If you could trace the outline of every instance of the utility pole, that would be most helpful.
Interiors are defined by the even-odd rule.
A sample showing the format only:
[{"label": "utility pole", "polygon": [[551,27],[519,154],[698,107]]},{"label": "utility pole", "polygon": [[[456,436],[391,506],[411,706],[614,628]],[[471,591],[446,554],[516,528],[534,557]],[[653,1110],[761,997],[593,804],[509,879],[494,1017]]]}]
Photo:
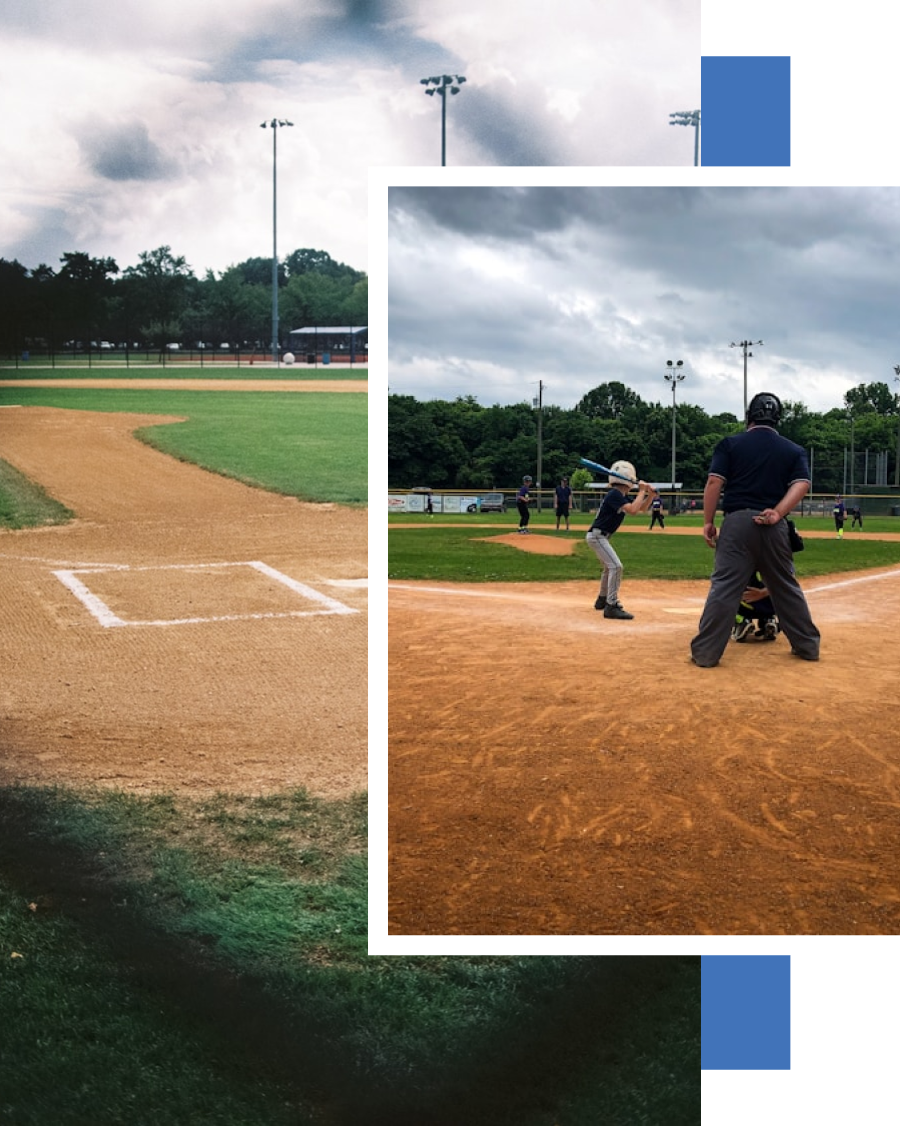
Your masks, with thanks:
[{"label": "utility pole", "polygon": [[748,401],[747,372],[747,361],[753,353],[748,352],[748,348],[758,345],[764,345],[762,340],[754,342],[749,340],[744,340],[738,344],[732,342],[730,347],[742,347],[744,360],[743,369],[743,409],[741,417],[744,421],[747,417]]},{"label": "utility pole", "polygon": [[538,512],[542,511],[542,456],[543,450],[542,427],[542,409],[543,383],[541,379],[538,383],[538,397],[532,402],[537,411],[537,459],[536,480]]}]

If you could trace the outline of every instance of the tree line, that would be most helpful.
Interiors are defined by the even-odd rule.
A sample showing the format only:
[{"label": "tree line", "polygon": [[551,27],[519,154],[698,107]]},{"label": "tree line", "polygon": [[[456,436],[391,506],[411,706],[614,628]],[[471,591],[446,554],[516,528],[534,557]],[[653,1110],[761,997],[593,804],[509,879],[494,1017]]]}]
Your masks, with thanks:
[{"label": "tree line", "polygon": [[[389,488],[398,489],[417,487],[482,491],[516,488],[525,474],[537,477],[538,454],[542,487],[551,489],[563,475],[573,476],[582,457],[608,465],[620,457],[633,462],[642,478],[663,484],[672,481],[672,406],[644,402],[639,395],[621,383],[611,381],[592,390],[572,409],[544,405],[541,411],[525,403],[484,407],[472,395],[454,400],[420,401],[405,395],[389,395]],[[785,402],[780,431],[809,452],[814,492],[884,491],[898,485],[899,399],[884,382],[860,385],[846,392],[841,407],[822,413],[809,411],[803,403]],[[740,424],[732,413],[710,415],[700,407],[682,402],[676,409],[676,480],[685,490],[700,491],[705,483],[713,450],[720,438],[738,431]]]},{"label": "tree line", "polygon": [[[199,279],[182,256],[175,255],[168,245],[142,252],[137,263],[122,270],[112,257],[96,258],[79,251],[63,253],[57,270],[44,263],[31,270],[16,260],[0,259],[0,348],[6,353],[30,348],[56,350],[96,347],[105,342],[120,348],[138,346],[162,349],[170,341],[186,347],[265,346],[271,341],[272,258],[250,258],[217,274],[210,269]],[[301,248],[278,263],[279,340],[295,328],[323,326],[363,327],[367,325],[367,275],[330,257],[326,251]]]}]

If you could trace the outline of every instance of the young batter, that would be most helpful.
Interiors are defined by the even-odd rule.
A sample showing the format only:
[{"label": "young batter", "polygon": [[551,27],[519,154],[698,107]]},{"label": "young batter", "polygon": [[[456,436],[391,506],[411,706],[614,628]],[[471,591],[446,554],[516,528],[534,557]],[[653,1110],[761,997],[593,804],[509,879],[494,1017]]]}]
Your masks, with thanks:
[{"label": "young batter", "polygon": [[[604,499],[592,525],[586,536],[586,540],[601,562],[603,569],[600,585],[600,592],[595,604],[595,609],[603,610],[605,618],[632,620],[634,615],[626,611],[619,601],[619,591],[623,570],[622,565],[610,542],[610,537],[616,532],[626,514],[634,515],[646,511],[655,497],[655,490],[642,480],[635,486],[619,477],[609,476],[611,488]],[[631,463],[620,461],[611,466],[612,472],[634,479],[637,472]],[[629,491],[638,486],[639,494],[632,502],[627,499]]]}]

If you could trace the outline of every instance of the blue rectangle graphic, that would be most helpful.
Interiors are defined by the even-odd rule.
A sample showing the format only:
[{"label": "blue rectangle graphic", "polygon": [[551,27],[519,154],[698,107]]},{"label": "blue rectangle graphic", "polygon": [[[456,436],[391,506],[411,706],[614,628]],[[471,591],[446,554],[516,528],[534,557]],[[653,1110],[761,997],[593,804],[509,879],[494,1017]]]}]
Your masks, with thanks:
[{"label": "blue rectangle graphic", "polygon": [[747,1070],[788,1070],[791,1065],[791,965],[789,956],[761,955],[702,956],[701,963],[702,1007],[702,1069]]},{"label": "blue rectangle graphic", "polygon": [[774,166],[791,166],[791,60],[789,56],[703,56],[701,60],[702,101],[701,164],[709,167]]}]

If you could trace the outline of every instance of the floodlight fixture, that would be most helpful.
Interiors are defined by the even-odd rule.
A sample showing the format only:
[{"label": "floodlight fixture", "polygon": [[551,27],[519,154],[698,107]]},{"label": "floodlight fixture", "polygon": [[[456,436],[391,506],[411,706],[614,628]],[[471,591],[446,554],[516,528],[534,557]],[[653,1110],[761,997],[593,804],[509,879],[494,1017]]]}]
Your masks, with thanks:
[{"label": "floodlight fixture", "polygon": [[460,92],[460,86],[467,81],[466,77],[461,75],[441,75],[421,79],[420,84],[426,86],[425,95],[432,96],[437,93],[442,99],[442,155],[441,162],[442,166],[446,166],[446,112],[447,94],[456,95]]},{"label": "floodlight fixture", "polygon": [[697,109],[692,111],[682,111],[671,114],[669,125],[694,126],[695,130],[695,149],[694,166],[699,166],[700,148],[700,132],[701,110]]}]

